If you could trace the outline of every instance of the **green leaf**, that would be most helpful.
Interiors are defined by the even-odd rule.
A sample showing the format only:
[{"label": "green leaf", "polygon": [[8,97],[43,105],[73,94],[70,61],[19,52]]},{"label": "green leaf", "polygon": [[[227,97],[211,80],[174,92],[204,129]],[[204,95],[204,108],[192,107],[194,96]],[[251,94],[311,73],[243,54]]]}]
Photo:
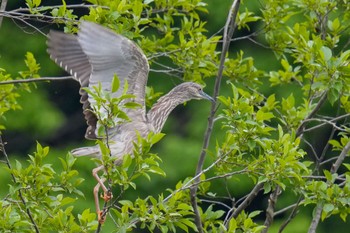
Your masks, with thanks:
[{"label": "green leaf", "polygon": [[122,163],[123,168],[129,168],[132,162],[132,159],[130,155],[129,154],[125,154],[127,155],[124,155],[123,160],[123,165]]},{"label": "green leaf", "polygon": [[320,51],[321,53],[322,58],[326,61],[329,61],[332,57],[332,53],[331,49],[325,46],[322,46]]},{"label": "green leaf", "polygon": [[161,175],[161,176],[165,177],[166,175],[166,173],[160,168],[155,166],[151,166],[153,167],[150,167],[149,171],[155,174]]},{"label": "green leaf", "polygon": [[259,215],[262,211],[254,211],[250,213],[249,213],[248,217],[251,218],[253,218]]},{"label": "green leaf", "polygon": [[120,86],[120,81],[117,75],[115,73],[112,80],[111,91],[113,93],[117,92]]},{"label": "green leaf", "polygon": [[339,94],[338,90],[334,88],[330,88],[327,95],[327,98],[331,104],[331,105],[335,105],[333,104],[338,100],[339,96]]},{"label": "green leaf", "polygon": [[259,121],[267,121],[274,117],[274,114],[271,112],[265,112],[261,109],[257,111],[256,116],[256,120]]},{"label": "green leaf", "polygon": [[236,232],[237,226],[238,228],[237,221],[235,218],[231,218],[229,222],[229,227],[228,232]]},{"label": "green leaf", "polygon": [[164,133],[158,133],[151,136],[151,144],[153,145],[160,141],[165,135]]},{"label": "green leaf", "polygon": [[327,213],[327,214],[331,212],[335,209],[335,206],[332,204],[328,203],[323,206],[323,211]]},{"label": "green leaf", "polygon": [[333,178],[331,173],[327,170],[323,170],[323,174],[324,173],[327,180],[327,181],[332,182],[333,182]]}]

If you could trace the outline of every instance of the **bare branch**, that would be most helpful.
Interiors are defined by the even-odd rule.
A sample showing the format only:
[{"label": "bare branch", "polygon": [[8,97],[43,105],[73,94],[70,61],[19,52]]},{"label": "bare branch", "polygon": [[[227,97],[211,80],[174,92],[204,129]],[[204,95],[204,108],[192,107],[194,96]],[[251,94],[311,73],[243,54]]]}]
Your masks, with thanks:
[{"label": "bare branch", "polygon": [[295,208],[293,207],[297,206],[297,203],[299,202],[295,203],[285,207],[282,209],[275,212],[274,213],[274,217],[284,213],[285,212],[289,210]]},{"label": "bare branch", "polygon": [[252,201],[258,194],[260,190],[264,187],[264,183],[257,183],[252,190],[245,198],[243,202],[235,209],[234,207],[229,211],[226,218],[224,222],[224,223],[227,228],[230,221],[232,218],[236,218]]},{"label": "bare branch", "polygon": [[255,186],[251,191],[246,197],[244,200],[236,209],[232,208],[229,212],[228,214],[230,214],[232,212],[231,216],[227,217],[224,222],[224,223],[227,228],[230,221],[232,218],[236,218],[251,202],[257,195],[264,185],[264,183],[259,183],[255,185]]},{"label": "bare branch", "polygon": [[[192,187],[197,186],[201,183],[205,181],[201,181],[200,180],[200,176],[205,173],[209,171],[212,168],[226,156],[226,154],[224,154],[211,164],[210,166],[203,170],[201,172],[191,179],[179,189],[176,190],[171,194],[164,199],[164,202],[166,202],[176,193],[189,188],[194,188]],[[207,181],[212,178],[208,178],[206,181]],[[231,175],[233,175],[232,173]],[[193,184],[194,186],[192,186]]]},{"label": "bare branch", "polygon": [[[0,7],[0,11],[5,11],[7,4],[7,0],[2,0],[1,3]],[[3,18],[0,14],[0,27],[1,27],[3,19]]]},{"label": "bare branch", "polygon": [[[21,201],[26,210],[26,212],[33,227],[36,233],[38,233],[40,232],[38,227],[35,221],[29,208],[27,208],[27,204],[22,194],[22,193],[21,189],[18,189],[18,194]],[[5,145],[2,139],[1,132],[0,135],[0,149],[5,157],[6,163],[9,169],[12,169],[11,164],[9,160],[8,156],[5,149]],[[12,179],[15,184],[17,183],[16,177],[15,177],[12,172],[11,175]]]},{"label": "bare branch", "polygon": [[319,162],[319,156],[318,156],[316,151],[314,147],[309,141],[304,138],[303,139],[302,138],[303,142],[307,144],[310,148],[317,162],[318,160]]},{"label": "bare branch", "polygon": [[327,99],[327,95],[328,91],[327,89],[326,91],[324,91],[321,97],[316,106],[311,112],[301,123],[296,132],[296,136],[299,137],[304,131],[304,127],[306,123],[306,121],[314,116],[322,106],[326,100]]},{"label": "bare branch", "polygon": [[311,119],[306,119],[303,121],[306,125],[306,123],[315,121],[318,122],[323,122],[323,123],[308,129],[304,129],[303,132],[303,133],[306,132],[313,130],[314,130],[323,126],[327,124],[331,125],[331,126],[340,131],[345,131],[347,130],[343,128],[336,125],[337,124],[333,122],[336,120],[332,119],[334,120],[328,120],[316,118],[309,118]]},{"label": "bare branch", "polygon": [[336,173],[340,166],[343,162],[345,158],[348,154],[350,150],[350,140],[344,147],[341,153],[336,161],[332,166],[331,171],[332,174]]},{"label": "bare branch", "polygon": [[60,81],[64,80],[73,79],[73,76],[65,76],[61,77],[46,77],[36,78],[22,79],[12,80],[4,81],[0,82],[0,85],[14,84],[21,83],[41,82],[44,81]]},{"label": "bare branch", "polygon": [[236,218],[242,210],[246,208],[257,195],[262,188],[263,188],[264,184],[265,183],[259,183],[255,185],[255,186],[251,191],[247,197],[237,208],[234,212],[233,211],[232,217]]},{"label": "bare branch", "polygon": [[314,215],[308,231],[308,233],[315,233],[320,220],[323,207],[323,204],[319,203],[316,208],[316,212],[315,210]]},{"label": "bare branch", "polygon": [[278,185],[275,190],[271,193],[269,198],[268,201],[268,206],[266,210],[266,218],[264,224],[265,228],[262,231],[262,233],[267,233],[269,228],[271,225],[273,221],[274,217],[275,206],[277,202],[278,197],[281,193],[281,189]]},{"label": "bare branch", "polygon": [[294,204],[290,206],[279,211],[275,212],[275,215],[277,215],[287,210],[291,207],[293,207],[293,209],[291,213],[286,221],[284,221],[279,230],[278,233],[281,233],[285,228],[291,221],[295,216],[296,216],[298,208],[303,199],[301,196],[300,196],[297,202]]},{"label": "bare branch", "polygon": [[[326,125],[327,124],[333,125],[336,124],[332,122],[335,122],[344,118],[346,118],[350,116],[350,114],[346,114],[329,120],[323,120],[323,122],[325,122],[318,125],[303,130],[303,133],[312,131],[322,127]],[[344,131],[344,129],[340,128],[341,131]],[[322,121],[321,119],[317,119],[320,121]]]}]

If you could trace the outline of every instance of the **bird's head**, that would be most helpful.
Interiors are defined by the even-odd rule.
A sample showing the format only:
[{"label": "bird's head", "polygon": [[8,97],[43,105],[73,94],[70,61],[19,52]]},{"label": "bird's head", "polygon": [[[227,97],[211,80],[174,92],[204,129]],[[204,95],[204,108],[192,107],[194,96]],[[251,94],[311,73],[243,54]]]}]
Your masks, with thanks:
[{"label": "bird's head", "polygon": [[196,83],[192,82],[186,82],[184,83],[183,83],[174,88],[174,89],[179,97],[181,97],[182,100],[187,101],[193,99],[206,99],[211,101],[214,102],[215,100],[210,96],[203,91],[203,87],[200,85]]}]

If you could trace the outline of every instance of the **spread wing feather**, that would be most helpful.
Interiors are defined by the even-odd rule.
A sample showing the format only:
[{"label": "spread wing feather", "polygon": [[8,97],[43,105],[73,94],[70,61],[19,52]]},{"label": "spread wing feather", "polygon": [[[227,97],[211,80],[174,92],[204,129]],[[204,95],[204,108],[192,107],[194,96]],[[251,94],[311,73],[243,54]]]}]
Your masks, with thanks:
[{"label": "spread wing feather", "polygon": [[[80,83],[82,87],[90,87],[101,84],[104,91],[111,91],[111,83],[114,75],[116,74],[120,80],[121,88],[127,80],[128,84],[128,93],[136,96],[132,101],[141,105],[141,109],[123,109],[131,119],[145,120],[145,88],[147,81],[149,67],[147,59],[140,49],[132,41],[101,26],[90,22],[83,21],[80,26],[80,29],[77,36],[53,31],[49,32],[48,49],[51,58],[59,65],[72,75]],[[90,98],[85,91],[81,89],[80,92],[85,116],[88,126],[85,137],[88,139],[97,139],[96,130],[97,118],[91,111],[91,104],[94,104],[94,100]],[[112,94],[116,97],[121,95],[122,89]]]}]

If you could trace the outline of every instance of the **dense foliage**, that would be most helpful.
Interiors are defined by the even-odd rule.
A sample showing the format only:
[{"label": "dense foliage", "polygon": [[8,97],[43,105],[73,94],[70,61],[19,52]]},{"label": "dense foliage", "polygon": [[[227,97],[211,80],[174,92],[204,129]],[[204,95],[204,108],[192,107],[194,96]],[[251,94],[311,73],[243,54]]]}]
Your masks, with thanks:
[{"label": "dense foliage", "polygon": [[[135,41],[149,58],[151,74],[190,80],[213,87],[216,101],[200,118],[209,118],[207,131],[190,139],[193,144],[212,141],[194,152],[201,158],[195,160],[188,177],[176,173],[176,184],[164,183],[157,189],[157,193],[141,192],[146,177],[149,186],[156,187],[157,176],[171,175],[161,162],[165,154],[192,161],[196,157],[189,158],[184,145],[175,140],[168,140],[166,148],[174,151],[158,149],[158,155],[151,146],[164,143],[163,134],[152,134],[135,142],[134,154],[125,156],[120,166],[114,166],[109,156],[108,139],[98,141],[103,155],[103,160],[95,162],[105,164],[108,187],[112,189],[114,198],[103,206],[108,221],[104,225],[98,224],[90,194],[83,187],[87,179],[94,182],[92,176],[82,176],[76,166],[77,160],[66,150],[54,164],[46,160],[51,154],[48,147],[38,142],[35,150],[25,159],[14,159],[6,151],[6,144],[1,138],[2,168],[12,176],[0,201],[0,229],[4,232],[128,232],[157,232],[265,232],[269,230],[291,232],[316,232],[316,228],[322,231],[325,221],[336,221],[338,217],[345,223],[350,212],[350,164],[346,162],[349,158],[350,144],[348,119],[350,115],[350,2],[346,0],[294,0],[232,1],[232,7],[220,13],[227,21],[224,30],[208,31],[209,17],[220,6],[208,7],[205,1],[161,0],[88,0],[81,4],[69,4],[67,0],[53,6],[47,5],[39,0],[25,0],[26,7],[6,11],[6,1],[2,1],[0,16],[20,22],[43,34],[37,23],[60,24],[66,33],[75,33],[80,20],[97,22]],[[0,66],[0,97],[1,135],[5,135],[9,127],[7,117],[13,111],[32,107],[19,104],[20,95],[36,90],[41,68],[35,58],[33,49],[26,48],[25,62],[26,68],[15,77]],[[100,89],[88,90],[95,99],[98,107],[110,110],[108,115],[99,117],[101,125],[108,127],[116,122],[109,119],[129,120],[118,107],[122,98],[112,98]],[[147,89],[147,107],[151,106],[161,94],[150,85]],[[112,91],[120,88],[117,77],[113,81]],[[169,164],[179,172],[182,164]],[[138,193],[136,197],[128,196],[129,191]],[[196,122],[189,126],[195,133]],[[225,4],[218,1],[208,2],[216,5]],[[84,13],[76,14],[76,9],[82,9]],[[239,7],[237,16],[230,19]],[[32,114],[41,114],[41,108]],[[232,39],[229,32],[235,29]],[[0,54],[2,60],[6,59],[5,54]]]}]

